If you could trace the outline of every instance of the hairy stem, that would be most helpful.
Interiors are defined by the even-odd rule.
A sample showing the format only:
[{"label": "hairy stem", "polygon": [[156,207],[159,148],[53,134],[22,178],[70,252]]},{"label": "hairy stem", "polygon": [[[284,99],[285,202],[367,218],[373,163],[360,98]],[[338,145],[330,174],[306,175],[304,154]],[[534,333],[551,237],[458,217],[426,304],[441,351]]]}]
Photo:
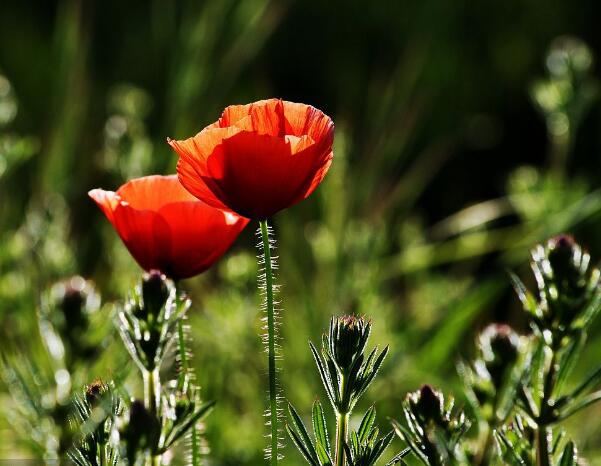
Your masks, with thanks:
[{"label": "hairy stem", "polygon": [[336,441],[335,464],[337,466],[344,466],[345,462],[345,455],[344,446],[346,442],[347,438],[348,425],[349,417],[349,413],[337,413]]},{"label": "hairy stem", "polygon": [[269,384],[270,417],[271,439],[271,465],[274,466],[278,464],[278,424],[276,380],[275,330],[273,277],[271,248],[269,238],[269,233],[267,220],[260,220],[260,226],[264,256],[265,276],[265,283],[268,341],[268,362]]},{"label": "hairy stem", "polygon": [[198,430],[196,424],[194,424],[191,429],[191,466],[201,466],[201,453],[198,435]]},{"label": "hairy stem", "polygon": [[[151,371],[145,370],[143,374],[144,388],[144,402],[145,406],[149,412],[160,418],[161,387],[158,366]],[[161,466],[161,459],[160,455],[155,455],[151,452],[149,452],[145,464],[147,466]]]}]

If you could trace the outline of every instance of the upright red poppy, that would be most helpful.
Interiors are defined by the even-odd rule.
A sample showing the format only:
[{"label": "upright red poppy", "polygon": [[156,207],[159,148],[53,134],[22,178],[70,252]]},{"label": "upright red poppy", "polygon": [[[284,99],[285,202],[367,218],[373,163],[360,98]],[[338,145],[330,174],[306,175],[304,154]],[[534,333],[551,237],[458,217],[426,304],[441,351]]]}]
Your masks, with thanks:
[{"label": "upright red poppy", "polygon": [[333,155],[334,124],[330,118],[312,106],[273,99],[247,104],[227,107],[218,121],[208,126],[192,138],[179,141],[168,139],[169,143],[180,157],[177,168],[180,181],[188,191],[201,200],[213,206],[235,212],[248,218],[263,219],[308,197],[317,187],[328,171]]},{"label": "upright red poppy", "polygon": [[145,270],[157,269],[174,279],[191,277],[207,269],[223,255],[246,225],[250,221],[235,214],[216,209],[198,200],[182,187],[176,176],[160,176],[156,175],[131,180],[119,188],[117,192],[95,189],[90,191],[89,195],[103,211],[136,261]]}]

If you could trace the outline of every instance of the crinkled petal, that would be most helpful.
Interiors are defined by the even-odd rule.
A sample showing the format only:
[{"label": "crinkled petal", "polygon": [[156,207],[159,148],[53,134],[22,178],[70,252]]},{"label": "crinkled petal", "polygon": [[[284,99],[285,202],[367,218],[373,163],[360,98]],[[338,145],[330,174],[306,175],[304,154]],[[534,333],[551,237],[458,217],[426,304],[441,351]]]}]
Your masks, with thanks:
[{"label": "crinkled petal", "polygon": [[181,183],[196,197],[213,206],[229,210],[250,218],[264,218],[309,196],[319,184],[329,169],[333,155],[332,148],[334,133],[334,124],[328,116],[312,106],[284,101],[280,99],[270,99],[246,105],[227,106],[218,122],[206,128],[194,137],[184,141],[168,141],[180,156],[178,164],[178,173]]},{"label": "crinkled petal", "polygon": [[136,209],[141,210],[148,209],[155,210],[166,204],[183,201],[192,201],[196,199],[177,182],[177,176],[173,175],[167,176],[153,175],[131,180],[118,189],[117,194],[120,198]]}]

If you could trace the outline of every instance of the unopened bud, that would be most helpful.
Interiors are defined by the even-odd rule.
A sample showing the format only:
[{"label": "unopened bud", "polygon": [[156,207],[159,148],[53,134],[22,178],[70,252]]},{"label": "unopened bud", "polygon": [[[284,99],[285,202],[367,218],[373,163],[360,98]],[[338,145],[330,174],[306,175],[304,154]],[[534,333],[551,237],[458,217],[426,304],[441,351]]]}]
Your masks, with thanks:
[{"label": "unopened bud", "polygon": [[443,419],[443,407],[444,401],[442,395],[431,386],[426,384],[421,387],[418,391],[407,394],[407,401],[413,414],[424,423],[433,422],[436,424],[442,423]]},{"label": "unopened bud", "polygon": [[350,316],[333,317],[330,325],[329,344],[330,350],[334,359],[341,369],[345,370],[349,369],[356,357],[362,354],[370,334],[371,328],[371,324],[370,320],[360,317],[349,315]]},{"label": "unopened bud", "polygon": [[144,275],[141,286],[142,290],[143,310],[141,310],[145,316],[156,316],[165,305],[170,295],[170,281],[160,271],[152,270]]},{"label": "unopened bud", "polygon": [[592,296],[590,282],[594,269],[590,264],[590,257],[574,240],[571,236],[561,235],[547,241],[544,246],[540,246],[533,251],[534,267],[539,287],[540,299],[547,324],[550,328],[563,330],[569,327],[581,314],[586,308]]},{"label": "unopened bud", "polygon": [[100,379],[97,379],[85,387],[85,398],[88,405],[93,409],[99,406],[102,402],[104,396],[109,390],[109,386]]},{"label": "unopened bud", "polygon": [[573,286],[579,282],[581,278],[581,269],[576,265],[581,254],[581,250],[572,237],[567,235],[561,235],[549,240],[546,247],[547,251],[547,255],[552,271],[554,280],[560,285],[567,286]]},{"label": "unopened bud", "polygon": [[520,338],[516,332],[509,326],[505,324],[491,324],[479,335],[478,344],[485,365],[492,379],[495,388],[499,389],[506,373],[517,361],[520,353]]},{"label": "unopened bud", "polygon": [[60,309],[65,327],[69,329],[78,329],[83,327],[87,321],[87,316],[92,313],[98,310],[100,303],[100,299],[93,282],[86,280],[79,276],[75,276],[67,280],[59,282],[52,286],[50,293],[51,302],[46,303],[49,307],[48,311],[52,313],[52,309]]}]

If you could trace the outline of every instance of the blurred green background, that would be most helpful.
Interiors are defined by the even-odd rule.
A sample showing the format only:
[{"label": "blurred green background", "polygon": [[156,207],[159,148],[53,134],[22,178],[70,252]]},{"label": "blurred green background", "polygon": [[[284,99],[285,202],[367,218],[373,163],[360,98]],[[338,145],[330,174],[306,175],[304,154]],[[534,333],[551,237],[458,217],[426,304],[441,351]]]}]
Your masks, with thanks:
[{"label": "blurred green background", "polygon": [[[330,115],[336,123],[335,160],[325,181],[309,200],[278,214],[273,220],[279,244],[283,309],[283,368],[281,379],[285,394],[306,416],[315,397],[324,397],[306,342],[318,340],[332,314],[356,312],[374,317],[374,343],[391,345],[391,353],[361,409],[376,401],[380,423],[401,415],[400,404],[406,392],[427,381],[462,396],[454,365],[460,357],[470,357],[474,335],[490,321],[508,322],[525,333],[519,304],[510,287],[506,271],[510,268],[532,284],[527,265],[530,246],[558,232],[572,232],[597,260],[601,258],[601,110],[594,59],[601,57],[600,3],[593,1],[352,1],[230,0],[196,1],[56,1],[8,0],[0,3],[0,333],[3,350],[24,364],[25,358],[44,359],[36,318],[42,292],[55,281],[77,273],[94,280],[102,296],[104,321],[141,274],[105,218],[86,195],[90,188],[115,189],[129,178],[155,173],[173,173],[177,158],[164,139],[189,137],[217,118],[225,105],[275,97],[312,104]],[[263,465],[266,360],[260,343],[254,231],[251,224],[216,268],[183,284],[194,299],[190,320],[195,366],[205,398],[219,401],[206,423],[206,439],[211,450],[207,465]],[[577,417],[567,427],[592,465],[601,463],[601,409]],[[127,359],[121,344],[108,331],[102,356],[93,365],[80,368],[73,385],[113,377]],[[0,423],[0,458],[29,457],[41,454],[21,432],[4,419]],[[601,352],[601,331],[596,331],[578,368],[585,373]],[[15,409],[5,390],[0,393],[0,412],[8,415]],[[302,465],[300,455],[288,444],[284,465]],[[142,396],[134,376],[126,384],[132,394]]]}]

